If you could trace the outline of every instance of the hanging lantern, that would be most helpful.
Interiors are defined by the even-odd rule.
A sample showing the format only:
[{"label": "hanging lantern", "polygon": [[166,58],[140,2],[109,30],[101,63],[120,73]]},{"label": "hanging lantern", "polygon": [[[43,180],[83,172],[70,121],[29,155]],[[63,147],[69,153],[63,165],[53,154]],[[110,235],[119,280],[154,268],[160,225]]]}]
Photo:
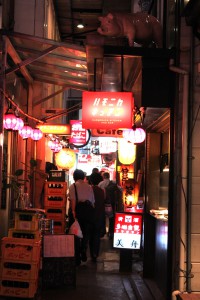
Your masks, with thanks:
[{"label": "hanging lantern", "polygon": [[134,162],[136,157],[136,145],[130,142],[125,139],[122,138],[118,140],[118,158],[121,164],[128,165]]},{"label": "hanging lantern", "polygon": [[19,129],[19,134],[23,139],[27,139],[27,138],[31,137],[32,131],[33,130],[30,126],[26,125],[24,125],[24,126],[20,131]]},{"label": "hanging lantern", "polygon": [[41,139],[43,135],[42,131],[38,128],[34,128],[33,130],[32,128],[31,138],[35,141],[37,141]]},{"label": "hanging lantern", "polygon": [[3,125],[5,129],[10,130],[11,130],[16,126],[17,122],[17,117],[14,113],[13,114],[11,110],[8,110],[4,116],[3,121]]},{"label": "hanging lantern", "polygon": [[54,153],[58,153],[62,148],[61,144],[58,143],[53,150]]},{"label": "hanging lantern", "polygon": [[134,128],[132,129],[124,129],[123,132],[123,136],[126,140],[131,142],[135,144],[141,143],[145,140],[146,136],[146,135],[145,131],[141,128]]},{"label": "hanging lantern", "polygon": [[15,127],[11,129],[18,131],[16,130],[21,130],[23,128],[24,124],[24,122],[21,118],[17,116],[17,121]]},{"label": "hanging lantern", "polygon": [[49,145],[50,149],[54,151],[54,150],[58,145],[59,144],[58,140],[51,140],[48,142],[48,147]]},{"label": "hanging lantern", "polygon": [[123,198],[124,206],[127,207],[131,207],[136,206],[138,202],[139,190],[139,186],[138,182],[134,179],[130,179],[126,181],[125,182],[123,192]]},{"label": "hanging lantern", "polygon": [[71,168],[75,165],[76,159],[76,155],[74,151],[68,148],[63,148],[65,149],[61,149],[60,152],[59,152],[55,154],[55,158],[56,166],[62,169],[67,169],[67,170]]}]

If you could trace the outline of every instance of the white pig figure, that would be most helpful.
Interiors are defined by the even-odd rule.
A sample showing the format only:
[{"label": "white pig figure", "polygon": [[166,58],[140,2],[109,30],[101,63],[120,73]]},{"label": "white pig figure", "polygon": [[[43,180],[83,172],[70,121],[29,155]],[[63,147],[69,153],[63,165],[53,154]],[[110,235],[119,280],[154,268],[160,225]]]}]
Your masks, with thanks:
[{"label": "white pig figure", "polygon": [[162,47],[162,27],[159,21],[153,16],[149,15],[145,12],[138,12],[136,13],[109,13],[105,16],[100,17],[97,19],[101,22],[101,26],[97,29],[98,33],[105,36],[118,37],[127,37],[129,42],[129,47],[133,47],[135,42],[139,44],[144,47],[148,47],[153,41],[158,49]]}]

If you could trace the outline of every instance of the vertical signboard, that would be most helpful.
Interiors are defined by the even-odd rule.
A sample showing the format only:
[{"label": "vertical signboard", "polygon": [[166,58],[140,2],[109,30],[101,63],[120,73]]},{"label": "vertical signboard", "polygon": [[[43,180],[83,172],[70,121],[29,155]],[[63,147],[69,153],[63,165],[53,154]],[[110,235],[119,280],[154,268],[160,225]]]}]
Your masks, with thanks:
[{"label": "vertical signboard", "polygon": [[70,120],[71,130],[71,136],[69,140],[70,143],[75,144],[85,144],[86,142],[86,129],[83,129],[82,126],[82,121],[78,120]]},{"label": "vertical signboard", "polygon": [[127,249],[140,249],[141,245],[142,225],[142,214],[126,213],[116,213],[115,216],[115,222],[114,233],[113,246],[114,248]]}]

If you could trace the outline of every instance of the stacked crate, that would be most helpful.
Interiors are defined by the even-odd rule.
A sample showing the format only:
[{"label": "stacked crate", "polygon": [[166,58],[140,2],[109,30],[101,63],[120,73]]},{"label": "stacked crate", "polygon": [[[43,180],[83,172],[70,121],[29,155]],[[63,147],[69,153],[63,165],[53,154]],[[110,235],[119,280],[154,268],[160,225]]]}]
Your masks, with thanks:
[{"label": "stacked crate", "polygon": [[25,298],[33,298],[37,292],[38,286],[40,265],[41,253],[41,242],[38,215],[34,212],[24,210],[24,211],[15,212],[14,228],[9,229],[8,237],[1,238],[1,250],[0,273],[0,278],[1,282],[0,287],[0,295],[3,296]]},{"label": "stacked crate", "polygon": [[44,206],[47,218],[54,220],[54,234],[63,234],[65,233],[66,225],[66,201],[67,183],[65,182],[47,181],[45,184]]}]

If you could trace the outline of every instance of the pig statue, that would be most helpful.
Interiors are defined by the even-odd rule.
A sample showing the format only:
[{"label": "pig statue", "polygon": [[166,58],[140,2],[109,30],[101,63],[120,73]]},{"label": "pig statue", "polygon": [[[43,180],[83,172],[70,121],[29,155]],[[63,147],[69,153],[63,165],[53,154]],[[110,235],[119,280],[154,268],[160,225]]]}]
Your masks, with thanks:
[{"label": "pig statue", "polygon": [[98,33],[105,36],[118,37],[124,37],[124,36],[128,38],[129,46],[133,47],[135,42],[143,46],[144,47],[148,47],[153,41],[156,45],[156,47],[161,48],[162,46],[162,28],[160,23],[153,15],[149,15],[145,12],[131,13],[133,14],[125,13],[109,13],[105,16],[100,17],[97,19],[101,22],[101,26],[97,29]]}]

